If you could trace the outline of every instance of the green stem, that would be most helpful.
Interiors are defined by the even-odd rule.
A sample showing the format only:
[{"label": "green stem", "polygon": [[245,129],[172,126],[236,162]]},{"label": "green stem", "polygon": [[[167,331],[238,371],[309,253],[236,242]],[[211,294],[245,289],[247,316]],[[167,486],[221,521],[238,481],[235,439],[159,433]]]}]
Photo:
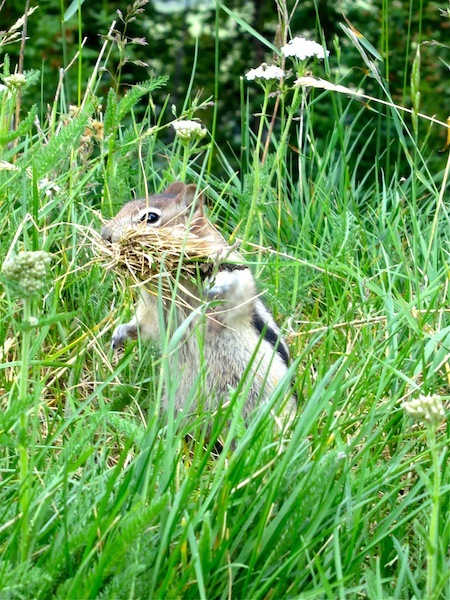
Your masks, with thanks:
[{"label": "green stem", "polygon": [[245,244],[249,236],[252,223],[256,211],[256,207],[260,194],[260,153],[263,129],[264,129],[265,118],[268,104],[269,90],[267,87],[265,91],[258,132],[256,146],[254,153],[254,173],[253,192],[249,212],[244,231],[242,241]]},{"label": "green stem", "polygon": [[292,100],[291,105],[288,112],[288,117],[286,121],[285,125],[277,152],[275,165],[281,157],[281,155],[287,144],[289,133],[290,127],[292,123],[294,116],[297,112],[299,101],[299,96],[301,89],[299,86],[294,89],[294,94]]},{"label": "green stem", "polygon": [[81,1],[79,1],[78,10],[78,50],[79,54],[78,59],[78,82],[77,80],[78,88],[78,97],[77,95],[78,106],[81,106],[82,90],[82,84],[83,50],[83,37],[82,20]]},{"label": "green stem", "polygon": [[27,413],[27,402],[29,387],[29,366],[31,342],[31,331],[29,327],[31,312],[31,299],[26,297],[23,299],[23,316],[24,330],[22,335],[21,354],[21,368],[19,376],[19,403],[20,407],[19,428],[19,446],[18,446],[20,462],[20,499],[21,521],[20,554],[21,561],[25,562],[28,557],[29,529],[29,461],[27,439],[28,424]]},{"label": "green stem", "polygon": [[275,159],[267,179],[267,181],[264,187],[261,191],[260,204],[264,204],[265,199],[270,187],[272,179],[278,166],[280,166],[285,158],[290,129],[294,117],[297,113],[299,101],[300,88],[296,86],[291,104],[278,147],[276,152]]},{"label": "green stem", "polygon": [[190,153],[189,142],[185,143],[183,143],[183,158],[182,167],[181,180],[185,182],[186,181],[186,177],[188,165],[188,161]]},{"label": "green stem", "polygon": [[447,189],[447,182],[449,177],[450,171],[450,151],[448,154],[446,166],[444,171],[444,175],[436,207],[434,211],[434,215],[433,220],[431,227],[431,233],[429,238],[429,242],[426,256],[424,268],[426,269],[429,263],[438,228],[439,219],[441,218],[441,209],[444,205],[445,190]]},{"label": "green stem", "polygon": [[433,483],[431,495],[431,509],[428,546],[427,555],[427,590],[426,597],[430,600],[436,597],[436,585],[438,569],[439,549],[439,525],[440,503],[440,477],[439,458],[436,443],[435,429],[430,426],[429,433],[429,443],[432,461],[433,479]]}]

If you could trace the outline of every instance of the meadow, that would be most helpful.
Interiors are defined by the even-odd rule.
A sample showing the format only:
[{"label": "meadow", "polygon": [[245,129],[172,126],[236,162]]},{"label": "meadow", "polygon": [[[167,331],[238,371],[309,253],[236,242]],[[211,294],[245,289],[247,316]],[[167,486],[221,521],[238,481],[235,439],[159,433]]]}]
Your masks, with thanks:
[{"label": "meadow", "polygon": [[[75,107],[66,103],[64,82],[77,68],[76,56],[62,72],[51,104],[20,111],[22,97],[44,85],[37,72],[26,70],[20,73],[8,58],[8,44],[22,29],[22,23],[0,34],[0,247],[0,598],[46,598],[403,598],[444,599],[450,597],[450,476],[449,472],[450,318],[449,292],[450,210],[448,191],[450,164],[448,123],[421,112],[420,46],[407,84],[412,106],[396,104],[380,71],[381,57],[367,39],[343,22],[341,35],[357,52],[361,77],[359,87],[349,86],[339,61],[341,40],[314,40],[331,55],[315,50],[310,58],[286,55],[240,18],[237,26],[259,38],[285,76],[243,75],[236,124],[241,136],[240,155],[215,143],[216,115],[204,137],[181,138],[172,125],[181,119],[199,122],[212,99],[187,94],[179,106],[171,104],[169,80],[163,75],[98,96],[113,45],[121,42],[110,29],[87,80],[79,80],[79,102]],[[274,429],[272,406],[286,390],[286,380],[248,424],[240,416],[239,394],[233,394],[225,414],[178,415],[158,410],[164,387],[172,383],[167,357],[179,345],[182,333],[162,341],[161,349],[136,341],[118,356],[109,349],[112,330],[131,315],[137,291],[124,285],[95,258],[91,239],[126,200],[159,191],[176,179],[195,183],[206,193],[209,217],[232,244],[238,240],[266,301],[284,328],[292,353],[291,379],[300,402],[294,422]],[[324,111],[333,125],[320,140],[315,132]],[[442,145],[438,150],[428,144],[430,130],[441,133]],[[152,94],[167,90],[166,102],[156,106]],[[368,79],[380,92],[371,98],[364,92]],[[250,97],[259,99],[257,115],[250,110]],[[291,38],[286,21],[280,39]]]}]

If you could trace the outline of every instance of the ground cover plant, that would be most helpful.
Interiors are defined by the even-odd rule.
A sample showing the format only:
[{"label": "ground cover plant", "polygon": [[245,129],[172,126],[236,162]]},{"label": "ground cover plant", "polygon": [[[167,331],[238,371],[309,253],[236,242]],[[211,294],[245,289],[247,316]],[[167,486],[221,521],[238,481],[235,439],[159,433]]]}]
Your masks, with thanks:
[{"label": "ground cover plant", "polygon": [[[449,537],[448,399],[450,382],[448,132],[444,117],[421,114],[420,45],[408,83],[412,108],[393,102],[381,71],[382,57],[364,36],[343,20],[342,38],[291,48],[290,13],[280,2],[280,34],[277,46],[220,3],[219,6],[244,32],[256,36],[267,52],[267,66],[250,65],[242,80],[239,107],[242,154],[232,156],[197,124],[210,100],[187,93],[177,105],[170,103],[170,81],[160,76],[97,96],[101,79],[108,70],[111,46],[122,42],[112,26],[87,80],[79,82],[79,102],[75,107],[66,103],[64,81],[76,67],[76,56],[66,65],[50,105],[20,112],[21,98],[44,85],[38,72],[26,71],[26,41],[23,48],[23,72],[8,60],[7,43],[23,30],[24,20],[0,34],[2,70],[0,92],[0,216],[2,272],[0,294],[0,597],[5,598],[336,598],[447,598],[449,594]],[[293,358],[290,374],[299,400],[298,414],[291,424],[275,428],[271,408],[288,389],[287,379],[246,427],[240,415],[240,395],[234,392],[225,415],[191,417],[158,411],[164,384],[170,390],[169,355],[177,349],[183,330],[164,340],[160,352],[137,341],[117,358],[108,348],[114,326],[128,317],[136,295],[93,259],[92,235],[126,200],[160,190],[176,178],[197,183],[207,194],[210,217],[232,243],[239,240],[267,301],[286,330]],[[360,61],[361,79],[358,88],[350,87],[339,59],[342,40],[350,40]],[[443,168],[431,171],[429,134],[441,131]],[[325,109],[334,119],[325,139],[316,137],[317,120]],[[372,100],[363,95],[368,77],[380,94]],[[156,106],[152,94],[167,88],[167,101]],[[144,3],[136,3],[123,18],[138,18]],[[395,153],[379,131],[387,126],[395,143]],[[261,99],[257,116],[250,113],[249,97]],[[379,140],[377,155],[365,152],[373,138]],[[311,56],[298,56],[307,47]]]}]

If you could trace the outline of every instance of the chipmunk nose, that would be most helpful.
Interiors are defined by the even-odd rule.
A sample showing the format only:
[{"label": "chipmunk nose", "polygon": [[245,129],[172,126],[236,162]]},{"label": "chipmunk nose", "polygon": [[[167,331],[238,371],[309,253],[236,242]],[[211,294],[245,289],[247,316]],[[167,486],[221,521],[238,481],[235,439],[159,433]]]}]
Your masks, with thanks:
[{"label": "chipmunk nose", "polygon": [[108,242],[112,242],[113,232],[112,233],[112,229],[109,225],[105,225],[101,228],[101,232],[100,232],[102,239]]}]

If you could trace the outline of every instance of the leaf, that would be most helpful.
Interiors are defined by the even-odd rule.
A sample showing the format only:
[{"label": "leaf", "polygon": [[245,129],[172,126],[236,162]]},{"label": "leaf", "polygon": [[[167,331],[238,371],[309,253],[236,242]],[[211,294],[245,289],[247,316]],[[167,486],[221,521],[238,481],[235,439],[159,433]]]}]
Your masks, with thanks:
[{"label": "leaf", "polygon": [[364,35],[357,30],[347,18],[345,15],[343,15],[344,19],[349,27],[349,29],[354,36],[360,41],[362,46],[369,52],[378,60],[383,61],[382,57],[371,43],[366,39]]},{"label": "leaf", "polygon": [[117,98],[116,94],[112,88],[110,88],[108,93],[106,107],[104,117],[104,127],[105,137],[109,135],[114,129],[118,125],[117,116]]},{"label": "leaf", "polygon": [[443,149],[439,151],[441,152],[445,152],[450,146],[450,117],[448,117],[447,120],[447,124],[448,126],[446,136],[446,142]]},{"label": "leaf", "polygon": [[67,9],[63,17],[63,23],[65,23],[69,21],[72,17],[81,7],[84,2],[84,0],[72,0],[72,2],[68,8]]},{"label": "leaf", "polygon": [[69,312],[54,314],[50,316],[42,318],[38,320],[38,327],[47,326],[66,321],[75,317],[79,314],[77,313],[79,312],[73,311]]},{"label": "leaf", "polygon": [[421,62],[420,47],[420,43],[417,48],[416,54],[413,62],[411,74],[411,93],[413,109],[412,114],[412,122],[414,131],[417,135],[418,127],[418,114],[420,107],[420,93],[419,89],[420,85],[420,66]]},{"label": "leaf", "polygon": [[62,156],[68,160],[70,156],[70,150],[78,147],[80,137],[84,131],[89,117],[90,107],[75,117],[56,134],[51,137],[47,145],[39,147],[35,154],[29,153],[28,159],[34,159],[34,163],[38,177],[40,178],[53,169],[58,165],[63,168]]},{"label": "leaf", "polygon": [[117,112],[118,113],[117,117],[119,123],[128,114],[141,97],[148,93],[165,85],[168,78],[163,76],[140,83],[133,86],[118,103]]},{"label": "leaf", "polygon": [[429,552],[433,550],[432,546],[430,543],[430,538],[429,533],[426,528],[422,525],[418,519],[417,518],[414,522],[414,529],[418,537],[422,538],[422,539],[425,544],[427,548],[428,553]]},{"label": "leaf", "polygon": [[202,567],[203,573],[208,574],[210,570],[212,561],[212,555],[211,551],[212,545],[212,535],[210,521],[210,515],[208,511],[204,516],[201,530],[198,543],[198,552]]},{"label": "leaf", "polygon": [[218,5],[233,19],[239,24],[242,28],[253,36],[277,54],[280,55],[280,49],[275,46],[271,43],[259,33],[244,20],[231,10],[222,2],[218,0]]},{"label": "leaf", "polygon": [[4,145],[27,134],[32,126],[36,116],[37,112],[37,107],[38,106],[34,105],[29,112],[27,116],[23,119],[15,131],[14,129],[5,135],[0,136],[0,145]]},{"label": "leaf", "polygon": [[[357,36],[353,28],[347,27],[341,23],[340,25],[342,29],[354,44],[361,56],[369,71],[371,76],[374,77],[381,87],[383,87],[383,82],[381,78],[380,74],[376,67],[374,63],[369,57],[365,51],[365,49],[369,50],[370,54],[371,54],[380,60],[382,60],[381,56],[376,57],[374,53],[376,53],[375,49],[369,43],[365,38]],[[371,51],[369,47],[372,49]]]},{"label": "leaf", "polygon": [[355,96],[363,96],[355,90],[346,87],[338,84],[334,84],[326,80],[320,78],[316,78],[309,76],[305,76],[298,78],[295,82],[296,85],[304,87],[313,87],[326,90],[349,94]]}]

